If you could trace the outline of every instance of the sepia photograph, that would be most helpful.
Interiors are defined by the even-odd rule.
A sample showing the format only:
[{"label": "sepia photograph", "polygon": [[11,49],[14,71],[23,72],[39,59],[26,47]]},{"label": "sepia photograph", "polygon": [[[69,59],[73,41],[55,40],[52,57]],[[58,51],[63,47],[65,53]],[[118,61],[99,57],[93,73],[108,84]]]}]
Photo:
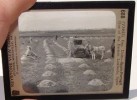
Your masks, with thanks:
[{"label": "sepia photograph", "polygon": [[114,69],[115,51],[115,47],[116,21],[116,16],[113,11],[105,10],[78,10],[43,10],[24,12],[19,18],[18,25],[19,23],[19,41],[20,45],[19,49],[20,53],[21,68],[21,74],[22,86],[23,90],[27,93],[43,93],[45,94],[50,93],[54,94],[65,93],[72,94],[91,93],[95,93],[99,92],[108,91],[112,89],[114,82]]}]

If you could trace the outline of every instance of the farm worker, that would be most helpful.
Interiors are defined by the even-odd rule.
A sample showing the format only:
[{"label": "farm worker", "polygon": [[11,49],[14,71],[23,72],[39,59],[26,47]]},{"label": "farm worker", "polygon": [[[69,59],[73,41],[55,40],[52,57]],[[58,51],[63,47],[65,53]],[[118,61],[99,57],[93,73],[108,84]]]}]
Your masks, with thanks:
[{"label": "farm worker", "polygon": [[31,45],[32,41],[32,37],[30,37],[29,40],[28,44],[29,42]]},{"label": "farm worker", "polygon": [[37,54],[33,52],[31,47],[29,46],[27,46],[27,49],[25,53],[25,56],[33,59],[34,60],[35,60],[39,57],[36,55]]},{"label": "farm worker", "polygon": [[[11,27],[17,19],[20,14],[25,11],[29,9],[36,1],[37,0],[0,0],[0,49],[1,49],[7,37],[9,30],[10,32]],[[31,99],[23,99],[26,100],[33,100]]]},{"label": "farm worker", "polygon": [[56,41],[58,39],[58,35],[56,35],[55,37]]}]

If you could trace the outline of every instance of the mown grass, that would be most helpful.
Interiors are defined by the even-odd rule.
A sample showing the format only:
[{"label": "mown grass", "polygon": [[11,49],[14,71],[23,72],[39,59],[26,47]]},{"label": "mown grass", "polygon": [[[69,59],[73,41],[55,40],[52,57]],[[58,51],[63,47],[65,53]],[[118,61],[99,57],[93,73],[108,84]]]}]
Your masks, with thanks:
[{"label": "mown grass", "polygon": [[[74,93],[86,92],[105,91],[110,90],[113,84],[113,59],[111,57],[111,53],[109,53],[105,55],[105,59],[110,58],[111,58],[112,61],[110,62],[104,62],[104,60],[98,60],[100,59],[95,60],[87,59],[83,59],[85,62],[87,64],[91,67],[89,68],[79,68],[78,66],[83,63],[78,63],[74,62],[67,64],[70,66],[68,67],[64,66],[60,63],[57,62],[53,64],[58,68],[50,70],[56,73],[56,76],[48,77],[42,77],[42,75],[46,70],[45,71],[46,62],[45,64],[46,59],[46,55],[42,46],[43,44],[43,40],[47,37],[37,37],[33,38],[33,39],[37,39],[39,41],[32,44],[28,43],[28,41],[29,37],[23,37],[25,38],[21,38],[21,55],[23,55],[26,49],[25,49],[27,45],[31,45],[33,49],[34,52],[40,57],[39,62],[31,62],[23,64],[22,63],[21,71],[22,77],[23,87],[27,86],[26,84],[28,83],[33,85],[31,93],[32,92],[36,92],[37,85],[43,80],[51,80],[56,82],[58,84],[54,87],[51,87],[51,91],[46,91],[45,92],[46,88],[43,88],[39,89],[38,87],[39,92],[56,93],[67,93],[65,92]],[[103,45],[106,47],[106,51],[110,49],[113,38],[100,38],[92,39],[88,38],[89,43],[92,45],[96,46]],[[52,51],[56,58],[57,57],[59,56],[63,55],[58,53],[63,53],[61,50],[52,43],[52,39],[49,39],[50,46],[52,46]],[[87,83],[93,79],[99,79],[106,85],[98,86],[91,86]],[[62,38],[58,38],[57,42],[61,45],[67,48],[67,41]],[[87,70],[92,70],[97,74],[95,75],[88,75],[90,76],[83,75],[83,72]],[[65,56],[64,54],[63,57]]]}]

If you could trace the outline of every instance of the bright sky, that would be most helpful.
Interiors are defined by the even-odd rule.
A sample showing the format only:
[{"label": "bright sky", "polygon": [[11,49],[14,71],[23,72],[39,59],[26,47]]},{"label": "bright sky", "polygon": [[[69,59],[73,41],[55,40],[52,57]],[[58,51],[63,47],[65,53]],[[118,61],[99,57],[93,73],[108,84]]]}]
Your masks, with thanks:
[{"label": "bright sky", "polygon": [[114,12],[110,11],[101,11],[79,10],[80,11],[72,10],[67,10],[63,11],[63,10],[58,11],[52,10],[53,11],[48,11],[44,10],[46,11],[41,11],[33,12],[35,11],[27,12],[22,14],[19,20],[19,25],[20,31],[40,31],[63,30],[69,30],[86,29],[93,29],[110,28],[115,28],[116,26],[116,18]]}]

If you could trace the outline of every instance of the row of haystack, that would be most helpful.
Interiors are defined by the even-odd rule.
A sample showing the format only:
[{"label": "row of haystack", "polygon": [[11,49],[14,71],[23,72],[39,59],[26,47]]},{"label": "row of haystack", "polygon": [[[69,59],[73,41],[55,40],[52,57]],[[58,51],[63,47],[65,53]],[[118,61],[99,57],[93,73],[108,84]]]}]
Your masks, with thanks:
[{"label": "row of haystack", "polygon": [[[90,68],[90,66],[84,63],[84,64],[79,65],[79,68],[84,68],[88,69],[84,71],[83,74],[83,75],[90,76],[92,75],[93,76],[97,74],[92,70],[87,68]],[[93,79],[87,83],[89,84],[87,85],[94,86],[101,86],[105,84],[99,79]]]},{"label": "row of haystack", "polygon": [[54,44],[60,48],[65,52],[67,53],[68,49],[67,51],[67,48],[66,48],[55,41],[53,41]]},{"label": "row of haystack", "polygon": [[42,77],[47,78],[48,78],[48,79],[46,79],[40,82],[37,86],[39,88],[40,92],[41,92],[44,93],[42,92],[47,93],[54,92],[54,89],[57,84],[57,83],[52,80],[50,80],[49,81],[49,77],[52,77],[58,75],[52,70],[58,68],[55,66],[56,62],[56,58],[55,58],[50,50],[49,46],[46,39],[43,41],[43,45],[46,55],[46,59],[45,63],[46,65],[44,69],[45,70],[46,70],[42,75]]}]

